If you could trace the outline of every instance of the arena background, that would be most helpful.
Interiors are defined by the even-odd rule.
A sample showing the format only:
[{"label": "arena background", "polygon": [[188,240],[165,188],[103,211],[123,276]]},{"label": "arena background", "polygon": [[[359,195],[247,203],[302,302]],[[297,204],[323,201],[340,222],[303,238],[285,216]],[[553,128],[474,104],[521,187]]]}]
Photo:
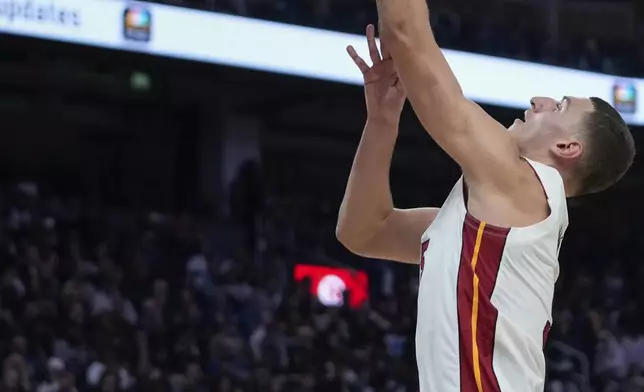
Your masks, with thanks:
[{"label": "arena background", "polygon": [[[58,42],[19,35],[8,11],[32,2],[0,1],[0,33],[0,57],[0,211],[0,354],[2,358],[2,391],[417,391],[414,351],[416,267],[353,257],[336,242],[334,232],[337,210],[365,118],[362,89],[355,85],[137,53]],[[549,392],[644,391],[644,326],[641,284],[644,278],[642,208],[644,171],[638,158],[626,178],[608,193],[570,202],[571,225],[563,245],[552,332],[547,346]],[[440,44],[453,49],[616,75],[616,82],[644,76],[644,53],[640,2],[555,0],[438,1],[431,1],[433,25]],[[437,147],[406,108],[392,168],[392,188],[397,206],[440,205],[459,174],[458,167]],[[336,1],[186,0],[172,5],[356,33],[377,19],[373,1]],[[522,110],[486,105],[485,109],[505,125],[522,115]],[[235,46],[234,37],[202,37],[203,41]],[[641,126],[631,126],[638,148],[642,146]],[[154,11],[155,4],[127,3],[127,7],[142,7]],[[87,1],[85,7],[118,1]]]}]

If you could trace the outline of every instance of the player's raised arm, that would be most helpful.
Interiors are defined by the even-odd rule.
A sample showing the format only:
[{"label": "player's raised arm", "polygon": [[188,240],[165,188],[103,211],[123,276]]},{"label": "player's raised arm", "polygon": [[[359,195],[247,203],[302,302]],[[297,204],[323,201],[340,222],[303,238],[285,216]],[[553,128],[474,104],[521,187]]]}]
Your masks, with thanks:
[{"label": "player's raised arm", "polygon": [[368,115],[367,120],[358,149],[356,153],[339,213],[336,234],[340,242],[351,251],[361,256],[413,263],[418,263],[420,258],[420,244],[422,233],[431,224],[438,210],[434,208],[425,208],[402,210],[394,208],[389,185],[389,172],[391,160],[398,133],[398,125],[405,98],[404,90],[400,84],[391,59],[383,48],[382,57],[376,45],[374,27],[370,25],[367,29],[367,35],[370,55],[373,65],[369,66],[356,52],[352,46],[346,49],[363,74]]},{"label": "player's raised arm", "polygon": [[380,38],[388,47],[414,110],[425,128],[433,138],[462,168],[468,181],[482,184],[486,187],[493,185],[505,191],[508,186],[513,187],[517,182],[513,172],[516,168],[518,176],[522,171],[518,148],[506,131],[504,127],[489,116],[477,105],[466,98],[457,80],[435,40],[429,22],[429,10],[424,0],[377,0],[378,11],[380,19]]}]

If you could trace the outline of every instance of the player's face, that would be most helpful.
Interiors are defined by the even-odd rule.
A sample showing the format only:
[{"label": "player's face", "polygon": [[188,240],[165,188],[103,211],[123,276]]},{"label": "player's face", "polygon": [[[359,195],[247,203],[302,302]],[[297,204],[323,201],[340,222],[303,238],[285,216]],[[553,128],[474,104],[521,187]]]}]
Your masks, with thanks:
[{"label": "player's face", "polygon": [[543,97],[535,97],[531,99],[531,107],[525,111],[523,119],[517,119],[509,129],[522,152],[546,151],[552,148],[555,143],[571,141],[577,135],[585,115],[593,109],[591,101],[584,98],[564,97],[560,100]]}]

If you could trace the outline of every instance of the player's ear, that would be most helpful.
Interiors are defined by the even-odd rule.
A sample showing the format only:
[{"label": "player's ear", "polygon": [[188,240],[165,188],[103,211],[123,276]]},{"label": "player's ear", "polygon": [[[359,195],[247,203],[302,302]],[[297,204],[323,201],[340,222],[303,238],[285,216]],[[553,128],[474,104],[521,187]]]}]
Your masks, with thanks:
[{"label": "player's ear", "polygon": [[556,142],[551,149],[551,152],[560,160],[569,162],[578,160],[581,156],[583,151],[583,147],[580,141],[574,140],[561,140]]}]

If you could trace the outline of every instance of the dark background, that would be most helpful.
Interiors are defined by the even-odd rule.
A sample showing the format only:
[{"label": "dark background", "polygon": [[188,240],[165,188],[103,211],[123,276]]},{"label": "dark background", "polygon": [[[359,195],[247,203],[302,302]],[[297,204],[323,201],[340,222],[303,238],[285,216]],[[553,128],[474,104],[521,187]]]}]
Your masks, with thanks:
[{"label": "dark background", "polygon": [[[337,210],[366,115],[361,88],[300,78],[5,36],[0,36],[0,167],[1,251],[0,353],[3,359],[2,390],[77,391],[158,390],[273,391],[416,391],[417,385],[413,346],[417,267],[356,258],[340,247],[333,235]],[[606,193],[570,202],[570,227],[563,246],[552,333],[548,349],[549,391],[644,391],[641,373],[644,362],[644,330],[641,293],[643,241],[641,197],[644,190],[641,160],[636,158],[634,167],[618,185]],[[549,9],[543,1],[432,1],[432,23],[440,44],[451,48],[629,76],[643,76],[639,2],[559,0]],[[440,205],[459,175],[458,167],[437,147],[406,108],[390,178],[397,207]],[[264,2],[260,0],[198,1],[180,5],[358,33],[376,18],[372,1]],[[360,310],[324,308],[289,276],[296,262],[362,269],[370,274],[372,300]],[[226,182],[226,144],[240,120],[256,126],[256,154]],[[485,107],[497,120],[509,125],[522,111]],[[638,147],[642,146],[641,128],[631,128]],[[136,74],[149,82],[146,88],[132,84]]]}]

